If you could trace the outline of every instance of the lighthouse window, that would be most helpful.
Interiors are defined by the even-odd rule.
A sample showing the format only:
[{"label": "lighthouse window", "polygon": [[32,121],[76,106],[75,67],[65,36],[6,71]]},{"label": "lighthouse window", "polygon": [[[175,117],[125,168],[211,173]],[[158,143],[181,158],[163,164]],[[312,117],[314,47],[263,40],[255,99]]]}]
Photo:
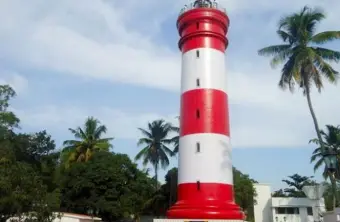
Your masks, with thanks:
[{"label": "lighthouse window", "polygon": [[200,143],[198,141],[196,144],[196,152],[198,152],[199,154],[200,150]]},{"label": "lighthouse window", "polygon": [[199,50],[196,50],[196,57],[199,58],[200,54],[199,55]]},{"label": "lighthouse window", "polygon": [[197,21],[196,26],[196,28],[199,29],[199,23]]},{"label": "lighthouse window", "polygon": [[200,181],[197,181],[197,190],[200,190]]},{"label": "lighthouse window", "polygon": [[196,117],[197,119],[200,118],[200,113],[198,109],[196,111]]},{"label": "lighthouse window", "polygon": [[198,88],[200,85],[200,80],[198,79],[196,79],[196,84]]}]

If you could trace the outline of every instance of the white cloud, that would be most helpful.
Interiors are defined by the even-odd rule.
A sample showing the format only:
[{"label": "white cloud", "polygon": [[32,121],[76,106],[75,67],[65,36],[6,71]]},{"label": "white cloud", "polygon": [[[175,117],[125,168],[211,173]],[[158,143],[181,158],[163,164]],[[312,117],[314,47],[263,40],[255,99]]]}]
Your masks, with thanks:
[{"label": "white cloud", "polygon": [[19,74],[15,72],[6,70],[1,70],[0,68],[0,84],[9,84],[18,94],[25,92],[28,88],[28,81],[26,78]]},{"label": "white cloud", "polygon": [[[0,17],[4,22],[0,23],[0,57],[17,64],[22,68],[44,71],[44,75],[59,72],[91,78],[146,86],[178,92],[180,80],[180,54],[175,46],[169,48],[159,43],[157,38],[163,21],[174,15],[186,1],[179,0],[163,2],[154,0],[139,2],[134,0],[118,1],[64,0],[58,1],[34,0],[30,1],[16,0],[2,0],[0,4]],[[294,10],[298,10],[305,4],[322,6],[329,16],[322,28],[340,30],[339,15],[340,6],[336,0],[321,0],[281,1],[261,0],[257,1],[245,0],[220,0],[227,9],[231,18],[231,45],[227,55],[230,94],[232,106],[232,127],[233,145],[238,146],[254,147],[269,146],[303,146],[314,134],[313,127],[305,99],[298,93],[291,95],[276,88],[280,70],[270,70],[267,59],[257,57],[256,49],[276,42],[274,35],[276,21],[281,15]],[[84,108],[47,106],[43,105],[33,110],[21,110],[24,123],[35,125],[39,124],[50,127],[67,126],[81,124],[86,115],[93,114],[107,123],[115,136],[125,138],[136,138],[136,128],[161,115],[153,114],[129,114],[106,107],[95,111]],[[320,125],[340,123],[340,118],[333,113],[340,109],[340,104],[336,102],[339,88],[329,87],[321,96],[313,95],[316,112],[320,120]],[[270,12],[281,13],[274,17],[265,17]]]},{"label": "white cloud", "polygon": [[33,126],[39,129],[44,128],[50,131],[66,132],[68,128],[75,128],[79,126],[83,126],[85,119],[90,116],[97,118],[108,127],[108,135],[122,139],[135,139],[137,140],[140,135],[138,128],[145,128],[148,122],[157,119],[163,119],[172,122],[174,125],[176,122],[175,115],[167,115],[167,116],[151,113],[127,113],[120,110],[107,107],[97,107],[93,108],[85,107],[78,107],[66,106],[62,107],[53,105],[38,107],[30,109],[20,110],[15,110],[22,122],[23,126]]}]

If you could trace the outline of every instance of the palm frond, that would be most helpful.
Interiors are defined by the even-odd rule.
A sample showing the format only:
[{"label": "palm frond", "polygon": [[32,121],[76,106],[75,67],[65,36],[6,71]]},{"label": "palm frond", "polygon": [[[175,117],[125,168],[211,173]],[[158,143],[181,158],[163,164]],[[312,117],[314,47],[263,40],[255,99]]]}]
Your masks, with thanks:
[{"label": "palm frond", "polygon": [[63,146],[75,146],[81,143],[83,141],[73,140],[66,140],[63,142]]},{"label": "palm frond", "polygon": [[153,137],[151,133],[144,129],[140,128],[137,129],[140,130],[142,134],[148,138],[152,138]]},{"label": "palm frond", "polygon": [[289,42],[287,43],[292,44],[294,41],[294,37],[290,35],[290,34],[283,30],[280,29],[278,30],[277,31],[278,36],[282,39],[283,42]]},{"label": "palm frond", "polygon": [[258,49],[258,54],[261,56],[274,56],[279,54],[291,48],[291,45],[289,44],[285,44],[281,45],[275,45],[266,47],[259,50]]},{"label": "palm frond", "polygon": [[320,8],[313,8],[313,9],[306,6],[304,7],[304,11],[301,15],[302,27],[304,27],[307,32],[308,33],[306,33],[309,38],[313,36],[314,33],[316,28],[316,24],[322,21],[325,17],[325,15],[322,9]]},{"label": "palm frond", "polygon": [[[159,155],[159,159],[161,167],[164,169],[169,166],[170,162],[170,161],[166,153],[164,152],[160,152]],[[170,152],[172,153],[171,149]]]},{"label": "palm frond", "polygon": [[115,139],[112,137],[107,137],[109,138],[104,138],[98,139],[97,138],[96,143],[101,143],[105,142],[109,143],[111,141]]},{"label": "palm frond", "polygon": [[104,125],[103,125],[99,126],[99,127],[95,129],[94,136],[95,139],[101,138],[102,134],[105,134],[107,131],[107,127]]},{"label": "palm frond", "polygon": [[146,156],[148,152],[148,149],[151,147],[147,146],[145,147],[141,150],[139,151],[135,157],[135,161],[142,159],[142,157]]},{"label": "palm frond", "polygon": [[173,156],[173,152],[170,148],[163,144],[162,146],[162,150],[164,151],[166,155]]},{"label": "palm frond", "polygon": [[323,76],[327,78],[330,83],[336,83],[338,78],[339,74],[336,70],[333,69],[331,65],[324,61],[318,54],[314,53],[314,63],[317,69]]},{"label": "palm frond", "polygon": [[96,145],[95,143],[92,149],[88,149],[90,150],[105,151],[109,151],[109,149],[113,147],[111,143],[107,142],[100,142],[102,143],[97,142]]},{"label": "palm frond", "polygon": [[75,138],[82,139],[82,138],[79,132],[75,129],[69,128],[69,131],[73,134]]},{"label": "palm frond", "polygon": [[309,142],[309,143],[313,143],[317,145],[321,144],[319,143],[319,139],[315,138],[313,140],[312,138]]},{"label": "palm frond", "polygon": [[327,31],[323,32],[313,35],[310,41],[313,43],[318,44],[322,44],[327,43],[331,41],[340,39],[340,31]]},{"label": "palm frond", "polygon": [[137,143],[137,146],[144,145],[150,145],[154,143],[154,141],[150,138],[140,138]]},{"label": "palm frond", "polygon": [[317,47],[312,48],[312,49],[314,52],[315,53],[323,59],[329,62],[336,62],[336,63],[340,61],[340,52],[332,50],[325,48]]},{"label": "palm frond", "polygon": [[318,152],[319,153],[316,153],[311,156],[311,160],[310,161],[311,163],[315,161],[317,159],[321,158],[322,160],[323,156],[322,153]]},{"label": "palm frond", "polygon": [[296,79],[294,79],[294,77],[299,75],[295,74],[299,72],[299,67],[296,63],[296,55],[292,55],[288,60],[283,67],[281,71],[281,77],[279,83],[279,87],[284,90],[288,87],[291,92],[294,90]]}]

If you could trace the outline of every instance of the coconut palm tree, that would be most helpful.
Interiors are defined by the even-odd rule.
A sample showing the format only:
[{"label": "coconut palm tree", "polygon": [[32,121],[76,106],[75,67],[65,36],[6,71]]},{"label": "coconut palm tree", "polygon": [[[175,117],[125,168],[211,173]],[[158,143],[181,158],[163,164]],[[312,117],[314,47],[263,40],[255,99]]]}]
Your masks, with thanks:
[{"label": "coconut palm tree", "polygon": [[136,155],[135,160],[142,160],[144,166],[150,163],[154,167],[155,173],[155,178],[156,188],[159,188],[158,181],[158,172],[160,165],[164,170],[168,166],[170,162],[169,157],[173,155],[172,151],[167,145],[171,144],[172,140],[167,138],[172,129],[172,125],[169,123],[167,123],[163,120],[156,120],[148,124],[147,129],[138,128],[144,137],[139,139],[137,146],[143,146],[142,150]]},{"label": "coconut palm tree", "polygon": [[284,64],[281,73],[281,77],[278,85],[283,89],[289,88],[292,92],[297,84],[302,89],[303,93],[306,97],[310,112],[314,123],[314,127],[322,149],[324,148],[322,137],[320,133],[318,122],[312,104],[310,92],[313,84],[320,93],[325,79],[329,82],[335,84],[338,77],[338,72],[331,66],[329,62],[340,62],[340,52],[318,46],[336,39],[340,39],[340,31],[325,31],[320,33],[316,33],[316,26],[325,18],[325,14],[319,9],[312,9],[306,6],[301,11],[282,18],[279,22],[277,33],[280,38],[284,43],[263,48],[258,51],[259,55],[272,57],[271,64],[273,68],[280,64]]},{"label": "coconut palm tree", "polygon": [[100,125],[100,121],[92,117],[88,117],[86,120],[83,128],[79,127],[75,129],[69,128],[69,130],[74,136],[77,140],[67,140],[63,142],[64,147],[62,152],[64,157],[66,160],[66,164],[68,165],[73,162],[85,162],[89,160],[93,155],[97,151],[109,151],[110,148],[112,148],[112,144],[110,142],[114,138],[102,138],[103,134],[107,133],[107,129],[105,125]]},{"label": "coconut palm tree", "polygon": [[[331,150],[337,154],[338,163],[340,163],[340,126],[325,125],[327,130],[326,132],[322,130],[320,132],[323,138],[325,148]],[[320,146],[320,142],[318,138],[317,138],[310,140],[310,143],[313,143],[319,146],[314,151],[311,158],[311,163],[315,161],[314,170],[315,171],[317,170],[323,165],[324,161],[324,157]],[[325,165],[323,171],[323,175],[325,179],[330,178],[332,184],[333,194],[334,194],[333,207],[335,207],[337,200],[336,182],[335,179],[340,179],[340,165],[338,164],[336,169],[334,175],[330,174]]]}]

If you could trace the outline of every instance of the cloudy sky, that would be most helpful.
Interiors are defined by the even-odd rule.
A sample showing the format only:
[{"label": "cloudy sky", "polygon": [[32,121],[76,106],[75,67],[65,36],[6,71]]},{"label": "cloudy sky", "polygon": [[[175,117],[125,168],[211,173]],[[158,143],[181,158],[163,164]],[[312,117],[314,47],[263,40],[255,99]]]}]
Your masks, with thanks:
[{"label": "cloudy sky", "polygon": [[[181,55],[177,47],[178,36],[175,24],[180,8],[188,2],[184,0],[161,1],[157,0],[126,0],[122,1],[114,0],[0,0],[0,83],[10,83],[19,94],[12,104],[13,108],[22,120],[22,127],[24,131],[32,132],[45,129],[52,134],[59,146],[64,139],[71,139],[67,128],[81,125],[87,116],[95,116],[109,127],[109,136],[115,136],[114,151],[127,153],[133,158],[138,151],[136,141],[140,135],[136,127],[145,127],[147,122],[159,118],[163,118],[176,123],[179,107],[179,98]],[[327,18],[319,27],[318,31],[329,30],[340,30],[340,3],[336,0],[287,0],[283,1],[271,0],[221,0],[220,4],[227,8],[231,23],[229,34],[230,44],[226,55],[230,103],[231,127],[233,150],[233,164],[242,171],[260,182],[272,184],[274,188],[279,188],[283,177],[296,173],[304,175],[313,175],[312,165],[308,162],[314,147],[307,142],[315,135],[306,100],[298,89],[294,94],[278,89],[279,70],[271,70],[268,59],[257,56],[257,50],[262,47],[280,42],[275,34],[275,27],[279,18],[283,15],[302,8],[306,4],[323,7],[327,14]],[[328,124],[340,125],[340,117],[337,112],[340,108],[338,96],[340,87],[326,85],[326,89],[320,94],[313,92],[312,96],[316,112],[321,126]],[[340,41],[328,46],[340,51]],[[177,165],[177,160],[173,159],[172,166]],[[334,65],[339,71],[340,66]]]}]

